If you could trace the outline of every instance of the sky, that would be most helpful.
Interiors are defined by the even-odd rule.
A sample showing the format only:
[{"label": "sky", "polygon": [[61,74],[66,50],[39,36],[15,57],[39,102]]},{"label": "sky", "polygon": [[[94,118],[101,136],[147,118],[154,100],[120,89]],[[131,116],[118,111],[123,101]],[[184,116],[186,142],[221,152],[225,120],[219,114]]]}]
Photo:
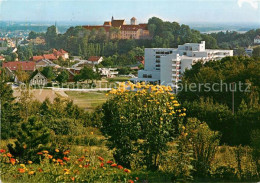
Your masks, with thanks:
[{"label": "sky", "polygon": [[35,21],[49,21],[86,22],[102,22],[106,20],[110,20],[112,15],[113,15],[115,19],[123,19],[130,20],[131,17],[136,17],[139,23],[143,23],[147,22],[149,18],[155,16],[168,21],[176,21],[182,23],[255,23],[260,24],[260,0],[0,0],[0,20],[5,21],[24,21],[28,22]]}]

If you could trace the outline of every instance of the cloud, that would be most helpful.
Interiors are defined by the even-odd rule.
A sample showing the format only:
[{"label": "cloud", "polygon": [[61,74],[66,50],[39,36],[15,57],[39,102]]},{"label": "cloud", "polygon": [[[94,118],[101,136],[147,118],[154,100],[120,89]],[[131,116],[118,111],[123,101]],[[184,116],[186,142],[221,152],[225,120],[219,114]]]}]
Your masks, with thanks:
[{"label": "cloud", "polygon": [[251,8],[258,9],[258,4],[260,1],[260,0],[238,0],[237,3],[239,7],[243,7],[241,6],[245,3],[248,3],[253,7]]}]

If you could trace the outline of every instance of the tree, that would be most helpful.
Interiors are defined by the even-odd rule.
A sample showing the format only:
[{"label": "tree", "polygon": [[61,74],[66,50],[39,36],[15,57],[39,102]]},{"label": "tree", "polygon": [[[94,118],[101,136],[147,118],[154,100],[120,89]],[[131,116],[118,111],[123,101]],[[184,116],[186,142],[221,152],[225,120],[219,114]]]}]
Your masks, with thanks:
[{"label": "tree", "polygon": [[258,46],[253,49],[253,54],[252,52],[253,57],[257,57],[255,58],[260,57],[260,46]]},{"label": "tree", "polygon": [[28,121],[21,123],[21,127],[18,131],[17,139],[15,142],[15,146],[12,145],[14,144],[8,144],[8,148],[11,154],[18,159],[22,163],[26,163],[29,161],[34,161],[39,162],[39,157],[40,157],[37,153],[43,150],[49,150],[51,147],[50,132],[48,128],[35,116],[31,116],[28,120]]},{"label": "tree", "polygon": [[68,72],[63,70],[57,77],[56,80],[60,83],[64,83],[68,81],[69,77],[69,76]]},{"label": "tree", "polygon": [[2,139],[6,139],[14,137],[16,131],[13,129],[16,129],[18,124],[20,120],[18,113],[19,113],[18,110],[17,106],[15,102],[15,97],[13,97],[13,91],[10,84],[9,86],[7,83],[8,79],[5,74],[3,69],[2,71],[1,69],[0,80],[0,102],[1,124],[1,137]]},{"label": "tree", "polygon": [[37,33],[33,31],[32,30],[29,34],[27,39],[30,40],[31,39],[35,39],[37,37]]},{"label": "tree", "polygon": [[51,80],[54,79],[55,75],[53,71],[53,68],[51,67],[44,67],[41,73],[47,78]]},{"label": "tree", "polygon": [[95,75],[93,69],[90,67],[85,66],[80,72],[80,76],[82,77],[79,77],[83,80],[91,80],[95,79]]},{"label": "tree", "polygon": [[45,33],[45,38],[48,48],[52,48],[56,46],[56,43],[55,45],[58,35],[57,37],[56,27],[54,26],[50,26],[52,27],[48,27],[47,30],[46,35]]}]

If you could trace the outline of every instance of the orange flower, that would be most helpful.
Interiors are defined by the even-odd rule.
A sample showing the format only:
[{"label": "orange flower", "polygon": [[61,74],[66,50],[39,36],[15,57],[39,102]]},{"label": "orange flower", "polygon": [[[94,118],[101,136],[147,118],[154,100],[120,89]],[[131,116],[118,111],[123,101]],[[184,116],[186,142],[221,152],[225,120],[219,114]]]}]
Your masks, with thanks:
[{"label": "orange flower", "polygon": [[29,175],[32,175],[36,172],[33,171],[28,172]]},{"label": "orange flower", "polygon": [[7,150],[1,149],[0,148],[0,153],[5,153],[6,151]]},{"label": "orange flower", "polygon": [[32,164],[33,162],[32,161],[28,161],[28,164]]},{"label": "orange flower", "polygon": [[75,177],[71,177],[71,180],[74,181],[75,181]]},{"label": "orange flower", "polygon": [[54,157],[52,155],[48,155],[48,158],[51,159]]},{"label": "orange flower", "polygon": [[62,163],[63,161],[64,160],[58,159],[57,158],[57,162]]},{"label": "orange flower", "polygon": [[42,152],[46,154],[50,153],[46,150],[42,151]]},{"label": "orange flower", "polygon": [[134,181],[133,180],[129,180],[128,183],[134,183]]},{"label": "orange flower", "polygon": [[66,155],[70,153],[69,149],[68,151],[67,149],[66,151],[62,153],[65,155]]},{"label": "orange flower", "polygon": [[18,168],[19,173],[25,173],[25,169],[21,168]]},{"label": "orange flower", "polygon": [[63,160],[68,161],[71,159],[67,157],[64,157]]},{"label": "orange flower", "polygon": [[106,162],[108,163],[106,164],[112,164],[114,162],[110,160]]},{"label": "orange flower", "polygon": [[104,161],[104,158],[103,158],[99,156],[98,158],[100,161]]},{"label": "orange flower", "polygon": [[137,178],[136,176],[136,180],[139,180],[138,176]]},{"label": "orange flower", "polygon": [[56,151],[58,154],[59,150],[60,149],[55,149],[55,153]]},{"label": "orange flower", "polygon": [[12,165],[14,165],[16,161],[14,158],[11,158],[10,161]]},{"label": "orange flower", "polygon": [[43,172],[43,169],[39,168],[38,170],[39,172]]},{"label": "orange flower", "polygon": [[9,153],[7,153],[7,156],[11,158],[13,156]]},{"label": "orange flower", "polygon": [[41,152],[36,153],[39,155],[40,155],[44,154]]},{"label": "orange flower", "polygon": [[89,164],[83,166],[86,168],[90,167],[89,166]]},{"label": "orange flower", "polygon": [[100,165],[101,169],[102,168],[104,167],[104,163],[102,162]]},{"label": "orange flower", "polygon": [[123,166],[119,165],[118,166],[119,169],[123,169]]},{"label": "orange flower", "polygon": [[128,169],[124,169],[124,172],[128,173],[132,172]]},{"label": "orange flower", "polygon": [[110,165],[112,166],[110,167],[116,167],[118,165],[114,163]]}]

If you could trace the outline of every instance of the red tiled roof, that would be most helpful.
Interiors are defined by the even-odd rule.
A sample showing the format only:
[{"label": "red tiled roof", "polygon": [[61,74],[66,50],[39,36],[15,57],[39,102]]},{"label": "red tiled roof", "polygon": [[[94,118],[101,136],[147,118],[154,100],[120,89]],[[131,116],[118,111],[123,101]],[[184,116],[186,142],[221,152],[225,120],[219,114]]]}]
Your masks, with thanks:
[{"label": "red tiled roof", "polygon": [[90,56],[88,59],[88,61],[94,62],[98,62],[99,61],[101,57],[99,56]]},{"label": "red tiled roof", "polygon": [[111,23],[113,27],[119,27],[123,25],[124,25],[125,20],[113,20]]},{"label": "red tiled roof", "polygon": [[30,60],[34,61],[38,61],[44,59],[44,57],[42,56],[33,56]]},{"label": "red tiled roof", "polygon": [[53,49],[53,52],[54,56],[59,57],[57,56],[62,56],[67,53],[69,53],[62,49],[59,50]]},{"label": "red tiled roof", "polygon": [[102,28],[104,28],[106,32],[109,32],[110,28],[109,26],[84,26],[82,27],[88,30],[94,30],[92,29],[98,30]]},{"label": "red tiled roof", "polygon": [[43,55],[44,59],[55,60],[58,58],[53,54],[45,54]]},{"label": "red tiled roof", "polygon": [[6,67],[13,71],[15,71],[20,68],[21,70],[26,71],[34,71],[35,69],[35,62],[29,61],[15,61],[13,62],[4,62],[3,64],[3,68],[7,68]]}]

